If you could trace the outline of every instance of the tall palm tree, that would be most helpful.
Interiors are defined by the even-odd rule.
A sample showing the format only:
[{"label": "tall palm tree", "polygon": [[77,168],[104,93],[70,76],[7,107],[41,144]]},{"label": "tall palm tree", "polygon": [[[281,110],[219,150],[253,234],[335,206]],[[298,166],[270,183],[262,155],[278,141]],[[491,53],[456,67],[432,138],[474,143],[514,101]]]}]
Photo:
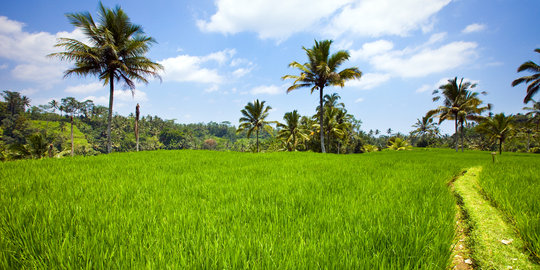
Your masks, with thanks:
[{"label": "tall palm tree", "polygon": [[[300,70],[300,75],[285,75],[281,79],[294,79],[293,85],[287,89],[287,93],[299,88],[310,87],[312,93],[317,90],[319,91],[319,105],[321,109],[319,115],[320,127],[324,127],[324,123],[323,91],[326,86],[337,86],[344,87],[346,80],[359,79],[363,73],[356,67],[348,68],[338,71],[338,69],[344,62],[348,60],[350,56],[348,51],[342,50],[330,55],[331,40],[324,40],[319,42],[315,40],[315,45],[311,48],[302,47],[308,57],[308,63],[302,64],[295,61],[291,62],[289,66]],[[324,132],[320,132],[321,150],[325,154],[324,137]]]},{"label": "tall palm tree", "polygon": [[502,146],[507,137],[510,136],[513,129],[513,122],[514,118],[512,115],[508,116],[505,116],[504,113],[500,113],[486,119],[480,123],[480,124],[477,128],[478,132],[482,133],[488,136],[490,139],[499,141],[499,154],[502,154]]},{"label": "tall palm tree", "polygon": [[71,24],[82,30],[88,40],[89,44],[70,38],[60,38],[56,46],[65,48],[64,52],[51,54],[51,56],[58,57],[62,60],[73,61],[75,66],[65,71],[65,77],[72,75],[86,76],[91,75],[97,76],[106,86],[107,82],[110,88],[109,99],[107,134],[107,152],[111,153],[111,130],[114,90],[114,82],[123,82],[134,94],[135,82],[149,83],[146,77],[151,76],[160,79],[158,72],[164,68],[160,65],[145,57],[152,44],[157,43],[153,38],[146,36],[141,26],[132,23],[126,13],[118,6],[114,10],[104,7],[100,2],[99,7],[99,21],[96,23],[90,13],[71,13],[66,15]]},{"label": "tall palm tree", "polygon": [[[464,137],[465,131],[464,133],[465,123],[468,121],[480,122],[483,118],[481,114],[487,111],[491,110],[492,104],[487,104],[486,106],[482,106],[482,101],[477,97],[479,93],[469,91],[464,98],[465,104],[462,111],[458,116],[458,120],[460,127],[461,147],[462,153],[464,150]],[[486,92],[481,92],[484,94]]]},{"label": "tall palm tree", "polygon": [[256,142],[257,152],[259,152],[259,131],[264,130],[271,134],[273,128],[269,125],[271,122],[265,120],[268,115],[271,108],[270,106],[265,106],[265,101],[260,102],[257,98],[253,103],[249,102],[241,111],[243,116],[239,120],[240,124],[237,130],[237,134],[243,131],[247,131],[247,137],[249,138],[254,130],[256,133]]},{"label": "tall palm tree", "polygon": [[298,114],[297,110],[293,110],[295,111],[285,113],[283,118],[286,123],[277,123],[277,127],[280,128],[278,133],[277,138],[283,140],[285,143],[288,151],[296,151],[299,142],[309,139],[307,132],[300,124],[300,120],[301,116]]},{"label": "tall palm tree", "polygon": [[[529,84],[527,88],[527,93],[524,99],[524,103],[527,103],[532,100],[532,98],[538,91],[540,87],[540,66],[532,61],[527,61],[518,67],[517,72],[528,71],[534,74],[522,77],[517,79],[512,82],[513,87],[518,85],[522,83]],[[540,48],[538,48],[533,51],[540,53]]]},{"label": "tall palm tree", "polygon": [[484,108],[477,108],[482,102],[478,97],[478,93],[468,90],[476,87],[476,84],[472,84],[471,82],[463,82],[463,78],[458,82],[456,77],[447,81],[449,83],[439,86],[439,89],[433,91],[434,96],[433,101],[437,101],[442,98],[443,100],[443,105],[438,107],[437,109],[431,110],[427,113],[427,116],[432,116],[438,113],[439,120],[439,124],[446,120],[454,120],[455,130],[455,150],[458,151],[458,123],[463,124],[468,114],[484,111]]}]

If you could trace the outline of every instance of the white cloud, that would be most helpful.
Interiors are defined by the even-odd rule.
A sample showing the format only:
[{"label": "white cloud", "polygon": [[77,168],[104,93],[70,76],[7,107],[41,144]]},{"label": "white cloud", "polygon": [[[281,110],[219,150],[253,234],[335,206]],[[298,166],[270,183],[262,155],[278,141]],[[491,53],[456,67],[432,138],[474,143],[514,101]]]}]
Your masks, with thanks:
[{"label": "white cloud", "polygon": [[389,51],[394,47],[393,43],[389,41],[385,40],[377,40],[377,41],[366,43],[363,44],[361,49],[355,50],[350,50],[350,56],[351,54],[350,60],[353,61],[360,59],[366,60],[373,56]]},{"label": "white cloud", "polygon": [[390,74],[374,73],[366,73],[359,79],[361,80],[356,80],[348,81],[345,86],[356,87],[365,90],[371,89],[376,87],[387,81],[391,78]]},{"label": "white cloud", "polygon": [[[164,67],[164,71],[162,75],[164,81],[188,82],[192,82],[214,84],[222,84],[225,80],[225,75],[219,71],[225,68],[221,66],[225,64],[230,67],[237,67],[237,69],[231,72],[233,77],[242,77],[251,71],[253,65],[249,60],[233,58],[236,53],[236,49],[226,49],[221,51],[215,52],[202,56],[193,56],[185,54],[159,61]],[[243,67],[239,67],[242,65],[246,65]]]},{"label": "white cloud", "polygon": [[412,31],[419,29],[429,29],[430,22],[430,18],[448,4],[451,0],[357,0],[353,4],[345,6],[337,16],[335,16],[330,25],[326,27],[325,32],[334,36],[338,36],[344,33],[350,33],[362,36],[366,36],[377,37],[385,35],[389,35],[406,36]]},{"label": "white cloud", "polygon": [[345,33],[350,33],[355,35],[376,37],[384,35],[393,35],[404,36],[415,30],[429,31],[433,26],[431,18],[451,1],[449,0],[320,0],[316,1],[306,0],[277,0],[273,1],[261,0],[216,0],[217,11],[207,20],[198,20],[197,25],[200,30],[208,32],[218,32],[224,34],[235,34],[241,32],[256,32],[261,39],[271,38],[280,41],[286,39],[293,34],[306,31],[320,34],[322,28],[324,34],[336,37]]},{"label": "white cloud", "polygon": [[442,41],[446,38],[447,34],[446,32],[440,32],[442,33],[438,33],[431,35],[428,41],[425,45],[430,45]]},{"label": "white cloud", "polygon": [[65,89],[65,92],[69,93],[78,94],[88,94],[104,90],[107,88],[101,83],[97,82],[94,83],[87,84],[83,84],[72,86],[70,86]]},{"label": "white cloud", "polygon": [[251,68],[239,68],[235,70],[234,70],[232,74],[234,74],[232,75],[238,78],[242,77],[247,74],[251,71]]},{"label": "white cloud", "polygon": [[4,16],[0,16],[0,57],[14,61],[16,64],[11,73],[15,79],[31,81],[39,83],[44,83],[49,86],[61,80],[63,72],[67,67],[69,63],[47,57],[48,54],[60,51],[60,48],[54,48],[58,37],[66,37],[84,40],[84,35],[81,31],[77,30],[70,32],[59,32],[55,34],[44,32],[31,33],[23,31],[24,23],[11,20]]},{"label": "white cloud", "polygon": [[277,0],[273,1],[261,0],[216,0],[217,12],[210,17],[209,21],[203,20],[198,20],[197,25],[200,30],[208,32],[219,32],[225,34],[233,34],[245,31],[252,32],[256,32],[261,39],[271,38],[281,40],[285,39],[294,33],[310,29],[322,19],[329,16],[345,4],[351,2],[351,0],[326,0],[322,1],[300,0]]},{"label": "white cloud", "polygon": [[250,92],[253,95],[258,95],[263,94],[274,95],[281,94],[286,92],[286,88],[285,88],[282,86],[271,85],[265,86],[267,85],[261,85],[263,86],[258,86],[252,89]]},{"label": "white cloud", "polygon": [[477,44],[473,42],[467,42],[459,41],[450,43],[436,49],[430,48],[426,48],[419,51],[413,49],[407,48],[401,51],[393,51],[372,57],[369,62],[378,70],[384,71],[402,77],[420,77],[452,69],[463,65],[473,60],[476,56],[476,50]]},{"label": "white cloud", "polygon": [[462,31],[462,33],[469,33],[478,32],[482,31],[486,29],[486,25],[485,24],[481,24],[476,23],[466,26]]},{"label": "white cloud", "polygon": [[8,18],[4,16],[0,16],[0,34],[5,34],[21,32],[24,25],[23,23],[15,21],[9,20]]},{"label": "white cloud", "polygon": [[215,61],[219,63],[221,65],[231,58],[236,54],[236,50],[232,49],[225,49],[225,50],[212,53],[206,56],[201,57],[201,61],[204,62],[211,61]]},{"label": "white cloud", "polygon": [[204,68],[200,66],[209,58],[186,55],[180,55],[172,58],[168,58],[159,62],[164,66],[164,72],[162,76],[164,81],[190,82],[209,83],[219,84],[225,79],[220,75],[216,69]]},{"label": "white cloud", "polygon": [[359,103],[364,101],[364,99],[363,98],[359,98],[355,100],[354,103]]},{"label": "white cloud", "polygon": [[0,70],[5,69],[9,68],[8,67],[8,65],[7,64],[4,64],[0,65]]}]

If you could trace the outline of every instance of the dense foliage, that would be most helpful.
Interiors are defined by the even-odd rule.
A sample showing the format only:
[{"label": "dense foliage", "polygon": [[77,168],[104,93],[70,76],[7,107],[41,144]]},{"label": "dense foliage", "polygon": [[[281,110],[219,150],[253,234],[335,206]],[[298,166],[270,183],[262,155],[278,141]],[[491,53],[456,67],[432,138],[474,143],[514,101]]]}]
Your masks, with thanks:
[{"label": "dense foliage", "polygon": [[[1,94],[5,101],[0,101],[0,160],[8,160],[29,158],[58,157],[69,155],[71,147],[71,137],[70,122],[73,115],[74,155],[93,155],[107,152],[106,130],[108,109],[104,106],[96,105],[90,100],[79,101],[71,97],[63,98],[60,102],[53,100],[47,104],[30,107],[31,100],[17,92],[5,91]],[[324,134],[326,150],[332,153],[361,153],[389,149],[398,137],[409,145],[417,147],[455,147],[454,137],[440,134],[431,116],[425,116],[411,127],[412,131],[409,135],[393,132],[390,128],[384,133],[378,130],[365,132],[361,128],[361,121],[347,112],[346,105],[340,101],[339,94],[325,95],[323,100],[325,123]],[[148,115],[140,117],[139,124],[140,150],[175,149],[204,149],[224,151],[256,151],[256,138],[246,136],[248,130],[237,132],[237,128],[229,122],[181,124],[155,116]],[[464,147],[468,149],[489,150],[497,150],[501,146],[507,151],[540,152],[540,132],[538,128],[540,117],[538,102],[531,107],[524,108],[527,113],[514,115],[511,130],[506,131],[504,145],[500,145],[497,137],[482,131],[475,122],[468,122],[463,125]],[[283,123],[268,123],[276,127],[269,132],[259,133],[261,151],[308,151],[321,152],[320,143],[319,106],[312,116],[302,116],[295,111],[285,113]],[[114,115],[112,119],[112,147],[115,152],[136,151],[135,126],[135,114],[128,116]],[[35,149],[37,145],[46,145],[46,151]]]}]

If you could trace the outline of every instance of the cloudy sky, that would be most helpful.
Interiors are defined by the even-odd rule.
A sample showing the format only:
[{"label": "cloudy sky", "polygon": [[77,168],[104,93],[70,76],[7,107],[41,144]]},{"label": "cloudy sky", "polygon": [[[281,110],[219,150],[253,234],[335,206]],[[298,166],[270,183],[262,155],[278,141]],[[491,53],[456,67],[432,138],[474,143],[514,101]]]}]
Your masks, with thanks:
[{"label": "cloudy sky", "polygon": [[[164,66],[163,81],[153,80],[147,85],[138,85],[133,98],[129,90],[118,89],[115,93],[114,111],[125,116],[134,110],[136,103],[141,103],[141,114],[155,115],[181,123],[229,121],[237,125],[242,107],[255,99],[265,100],[272,108],[270,120],[281,120],[284,113],[296,109],[303,115],[313,115],[319,96],[301,88],[286,95],[286,90],[293,82],[280,80],[285,74],[299,74],[287,66],[291,61],[306,62],[306,57],[302,47],[312,47],[314,40],[333,39],[333,50],[347,49],[352,57],[343,67],[357,66],[364,74],[360,80],[347,83],[344,88],[326,88],[325,93],[338,92],[350,114],[363,121],[363,130],[376,129],[409,132],[416,120],[438,104],[432,102],[432,91],[449,78],[462,77],[478,84],[477,90],[489,92],[484,100],[494,105],[493,112],[518,113],[524,105],[525,86],[511,87],[511,81],[526,74],[516,74],[517,67],[526,60],[540,61],[540,56],[532,51],[540,46],[540,30],[539,26],[540,1],[534,0],[231,0],[112,1],[106,0],[102,3],[108,7],[121,6],[134,23],[142,25],[146,34],[155,38],[158,43],[152,47],[148,57]],[[96,16],[98,1],[52,1],[4,1],[0,13],[0,90],[18,91],[31,98],[33,105],[46,104],[49,100],[72,96],[80,100],[90,99],[99,104],[108,105],[108,90],[96,77],[63,79],[63,72],[72,64],[45,57],[54,50],[57,37],[85,38],[80,32],[67,22],[65,14],[86,11]],[[451,133],[453,124],[443,123],[443,130]]]}]

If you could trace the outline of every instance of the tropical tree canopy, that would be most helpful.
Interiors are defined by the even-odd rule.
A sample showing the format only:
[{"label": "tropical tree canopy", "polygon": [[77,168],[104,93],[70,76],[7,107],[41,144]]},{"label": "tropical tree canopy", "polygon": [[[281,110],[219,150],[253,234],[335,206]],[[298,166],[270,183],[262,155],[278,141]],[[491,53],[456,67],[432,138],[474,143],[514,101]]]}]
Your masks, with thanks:
[{"label": "tropical tree canopy", "polygon": [[135,81],[148,83],[147,77],[160,78],[158,72],[164,68],[160,65],[145,57],[152,44],[157,43],[154,39],[145,35],[141,26],[132,23],[126,13],[118,6],[114,9],[105,8],[100,2],[99,7],[99,19],[97,23],[89,12],[77,13],[70,13],[66,15],[71,24],[82,30],[86,37],[85,41],[68,38],[60,38],[55,47],[62,47],[65,51],[49,55],[68,61],[73,62],[75,66],[65,71],[65,78],[72,75],[85,76],[96,76],[106,84],[110,85],[108,126],[107,130],[108,152],[111,151],[110,133],[113,107],[114,82],[123,82],[132,92],[135,88]]},{"label": "tropical tree canopy", "polygon": [[[291,62],[288,66],[300,70],[300,75],[285,75],[281,79],[294,79],[293,85],[287,89],[287,93],[300,88],[310,88],[312,94],[315,90],[319,90],[319,107],[322,108],[319,113],[320,126],[324,128],[323,89],[327,86],[337,86],[344,87],[346,81],[360,78],[362,74],[360,70],[356,67],[346,68],[338,72],[339,67],[350,58],[348,51],[342,50],[338,51],[334,54],[330,54],[331,40],[315,41],[315,45],[311,48],[302,47],[308,58],[308,62],[301,64],[295,61]],[[321,147],[321,151],[325,153],[324,138],[324,131],[320,133]]]},{"label": "tropical tree canopy", "polygon": [[297,110],[293,110],[295,111],[285,113],[283,118],[286,123],[277,123],[277,128],[279,128],[277,138],[282,140],[285,144],[288,151],[293,151],[297,150],[298,144],[303,141],[309,140],[308,133],[309,131],[303,128],[300,124],[300,120],[301,116],[298,114]]},{"label": "tropical tree canopy", "polygon": [[491,117],[485,118],[480,124],[477,128],[478,132],[485,134],[489,138],[494,141],[499,140],[499,153],[502,154],[502,146],[505,140],[510,136],[513,129],[513,124],[514,118],[512,115],[508,116],[505,116],[504,113],[500,113]]},{"label": "tropical tree canopy", "polygon": [[[469,90],[476,87],[477,85],[470,82],[463,82],[463,78],[458,82],[457,77],[448,80],[448,83],[440,86],[439,89],[433,91],[434,96],[433,101],[437,101],[442,98],[443,100],[443,105],[435,109],[428,112],[426,116],[438,115],[439,119],[439,124],[446,120],[454,120],[455,126],[455,150],[458,151],[458,123],[463,127],[466,120],[478,120],[478,115],[483,112],[490,109],[491,105],[480,107],[482,101],[478,98],[479,93]],[[463,132],[462,134],[462,143],[463,141]]]},{"label": "tropical tree canopy", "polygon": [[253,103],[249,102],[241,111],[243,116],[239,119],[240,124],[237,133],[245,131],[248,138],[250,137],[253,132],[255,132],[257,140],[256,142],[257,146],[257,152],[259,152],[259,131],[264,130],[271,134],[272,134],[272,128],[269,124],[272,122],[266,121],[266,118],[269,114],[270,106],[265,106],[265,101],[260,102],[257,98]]},{"label": "tropical tree canopy", "polygon": [[[527,71],[532,73],[531,75],[518,78],[511,83],[513,87],[518,85],[522,83],[528,84],[527,91],[524,99],[524,103],[527,103],[532,100],[532,98],[538,91],[540,87],[540,66],[532,61],[527,61],[518,67],[517,72]],[[540,53],[540,48],[538,48],[533,51]]]}]

